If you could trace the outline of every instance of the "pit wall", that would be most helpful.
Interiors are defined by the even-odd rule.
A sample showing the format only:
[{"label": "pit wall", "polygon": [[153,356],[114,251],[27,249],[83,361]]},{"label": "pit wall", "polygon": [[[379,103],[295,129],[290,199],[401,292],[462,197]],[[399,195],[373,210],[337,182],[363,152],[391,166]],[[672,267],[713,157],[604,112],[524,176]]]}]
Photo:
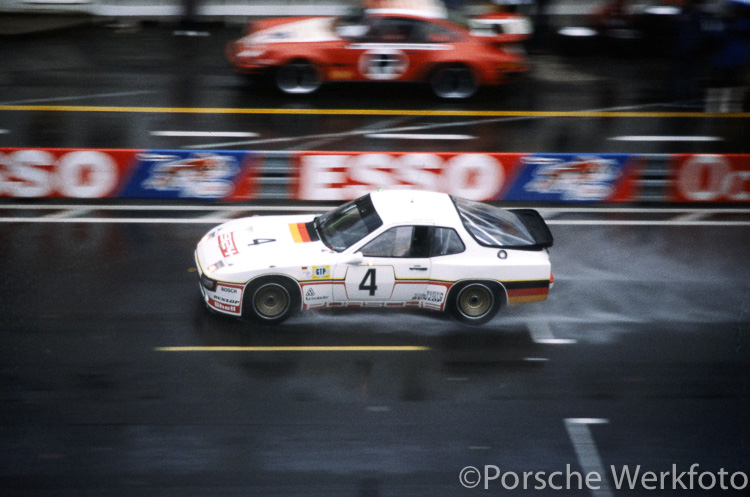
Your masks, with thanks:
[{"label": "pit wall", "polygon": [[432,190],[484,201],[579,203],[664,202],[750,203],[750,155],[664,154],[573,154],[354,152],[191,151],[181,150],[49,149],[0,148],[0,197],[15,198],[163,199],[231,202],[255,200],[341,201],[355,198],[371,190],[400,188]]}]

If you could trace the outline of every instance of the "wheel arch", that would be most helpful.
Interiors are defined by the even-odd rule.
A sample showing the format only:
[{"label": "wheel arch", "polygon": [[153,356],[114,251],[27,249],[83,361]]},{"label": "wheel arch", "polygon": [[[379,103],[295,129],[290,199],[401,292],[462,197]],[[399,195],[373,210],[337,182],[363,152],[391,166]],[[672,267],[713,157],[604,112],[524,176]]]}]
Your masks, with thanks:
[{"label": "wheel arch", "polygon": [[448,311],[452,301],[456,294],[458,292],[464,287],[473,283],[483,283],[488,285],[496,297],[500,299],[500,308],[504,307],[508,305],[508,296],[507,289],[502,282],[494,279],[480,278],[466,278],[455,282],[449,289],[446,295],[445,301],[446,303],[444,310]]},{"label": "wheel arch", "polygon": [[250,279],[245,283],[242,304],[242,312],[243,318],[246,314],[246,301],[252,298],[249,291],[252,286],[261,284],[268,281],[281,281],[289,283],[297,290],[299,298],[299,305],[295,312],[301,311],[303,306],[302,303],[303,299],[301,286],[298,280],[284,273],[273,273],[271,274],[262,274]]}]

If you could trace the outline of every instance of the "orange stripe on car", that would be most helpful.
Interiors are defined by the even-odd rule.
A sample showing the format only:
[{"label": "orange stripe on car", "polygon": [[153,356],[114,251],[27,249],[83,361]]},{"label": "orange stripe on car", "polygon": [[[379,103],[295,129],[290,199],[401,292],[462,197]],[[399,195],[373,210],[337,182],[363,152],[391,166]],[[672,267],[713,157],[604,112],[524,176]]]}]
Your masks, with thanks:
[{"label": "orange stripe on car", "polygon": [[296,244],[297,243],[301,243],[303,240],[301,236],[298,228],[298,224],[289,224],[289,228],[292,236]]}]

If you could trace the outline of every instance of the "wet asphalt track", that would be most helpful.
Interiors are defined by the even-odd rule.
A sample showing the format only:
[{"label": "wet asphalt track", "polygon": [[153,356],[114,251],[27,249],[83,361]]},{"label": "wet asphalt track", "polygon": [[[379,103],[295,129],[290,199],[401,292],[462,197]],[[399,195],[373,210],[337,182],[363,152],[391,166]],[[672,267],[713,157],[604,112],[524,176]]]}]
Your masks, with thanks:
[{"label": "wet asphalt track", "polygon": [[[200,216],[226,217],[253,213],[229,211],[78,211],[34,208],[12,209],[6,203],[0,228],[3,272],[0,326],[3,336],[0,424],[0,485],[6,495],[171,495],[358,495],[475,495],[459,484],[459,472],[466,466],[496,465],[504,472],[591,471],[591,457],[576,452],[592,440],[602,468],[642,465],[643,471],[688,470],[693,463],[710,472],[748,470],[750,415],[748,333],[750,329],[750,271],[745,264],[750,212],[545,212],[556,239],[552,253],[556,282],[549,301],[510,308],[483,328],[466,328],[443,316],[427,312],[344,311],[303,313],[277,328],[260,327],[217,317],[202,309],[192,258],[193,244],[212,224]],[[597,493],[585,490],[528,490],[535,495],[643,495],[644,491]],[[421,350],[374,351],[371,347],[417,347]],[[216,346],[245,348],[237,351],[205,351]],[[598,423],[577,425],[565,420],[583,418]],[[351,347],[342,351],[322,351],[314,347]],[[170,347],[198,347],[200,351],[171,351]],[[508,491],[491,483],[492,496]],[[670,490],[658,495],[691,495]],[[669,224],[629,224],[646,220]],[[747,495],[727,490],[720,495]]]},{"label": "wet asphalt track", "polygon": [[[2,495],[55,496],[410,496],[513,495],[493,480],[488,491],[462,488],[458,476],[463,467],[493,465],[505,472],[589,471],[641,465],[642,471],[686,471],[695,463],[704,471],[750,472],[750,268],[747,263],[749,211],[544,211],[555,236],[552,257],[556,283],[549,301],[509,309],[484,328],[465,328],[440,315],[424,312],[337,311],[304,313],[278,328],[255,327],[210,315],[201,305],[192,255],[195,243],[212,224],[242,212],[219,210],[111,210],[95,204],[73,209],[4,200],[0,205],[0,487]],[[84,31],[25,40],[2,40],[0,145],[13,147],[234,148],[272,149],[596,152],[748,152],[746,116],[663,117],[653,111],[702,111],[700,104],[670,99],[663,62],[547,58],[531,81],[460,104],[437,103],[414,89],[332,89],[304,101],[256,91],[228,71],[218,53],[235,31],[213,28],[210,37],[176,38],[163,26],[128,33],[94,26]],[[395,115],[298,115],[294,109],[364,109],[518,112],[504,117]],[[574,490],[528,490],[533,495],[748,495],[748,491],[672,490],[620,490],[609,488]],[[416,132],[462,133],[475,137],[464,141],[368,140],[366,132],[416,127]],[[259,136],[246,140],[165,138],[153,131],[251,131]],[[282,114],[135,112],[133,106],[168,108],[275,108]],[[644,117],[533,117],[531,111],[587,111],[603,109],[645,112]],[[720,137],[716,141],[632,143],[608,138],[636,134]],[[61,105],[118,107],[110,112],[59,109]],[[242,347],[235,351],[204,351],[215,346]],[[199,347],[202,351],[174,351],[168,347]],[[350,347],[337,352],[319,347]]]}]

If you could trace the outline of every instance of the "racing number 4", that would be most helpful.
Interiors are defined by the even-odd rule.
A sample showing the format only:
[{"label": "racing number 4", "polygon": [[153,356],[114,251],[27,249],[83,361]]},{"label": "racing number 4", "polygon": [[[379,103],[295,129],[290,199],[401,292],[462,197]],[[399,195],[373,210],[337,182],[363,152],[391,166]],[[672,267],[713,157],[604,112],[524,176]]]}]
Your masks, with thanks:
[{"label": "racing number 4", "polygon": [[364,277],[359,286],[359,290],[368,291],[370,296],[374,296],[377,289],[376,280],[376,270],[373,268],[369,268],[365,274]]}]

